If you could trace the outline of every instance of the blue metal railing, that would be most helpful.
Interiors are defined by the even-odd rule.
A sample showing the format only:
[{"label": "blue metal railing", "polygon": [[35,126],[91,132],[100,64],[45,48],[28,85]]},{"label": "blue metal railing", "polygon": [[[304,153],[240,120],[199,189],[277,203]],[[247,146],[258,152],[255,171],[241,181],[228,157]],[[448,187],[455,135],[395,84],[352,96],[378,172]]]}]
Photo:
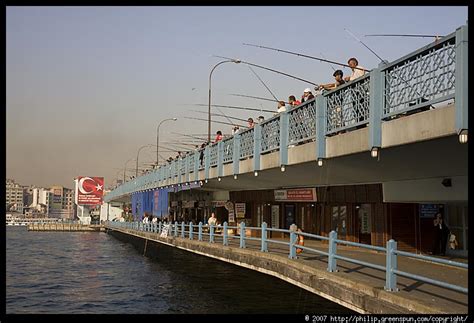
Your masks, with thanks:
[{"label": "blue metal railing", "polygon": [[[365,75],[357,79],[330,91],[326,91],[315,99],[303,103],[256,126],[260,132],[256,132],[254,128],[240,132],[237,144],[233,145],[234,137],[225,140],[222,152],[223,156],[219,159],[219,148],[217,144],[209,145],[202,155],[203,162],[198,164],[198,170],[204,169],[207,177],[210,167],[217,166],[221,168],[223,163],[236,163],[240,160],[256,156],[258,160],[261,154],[280,149],[280,165],[286,165],[288,160],[287,146],[303,143],[316,138],[318,150],[318,157],[325,158],[325,138],[343,131],[351,131],[365,125],[373,127],[373,131],[369,132],[369,140],[368,151],[372,147],[381,147],[381,123],[404,114],[424,110],[431,105],[456,98],[456,130],[467,129],[467,71],[467,25],[463,25],[456,32],[388,64],[382,64]],[[106,202],[130,193],[143,190],[148,185],[160,187],[166,185],[164,179],[183,183],[195,169],[193,160],[200,160],[201,152],[197,151],[185,157],[183,163],[179,166],[176,160],[150,173],[125,183],[111,191],[103,198]],[[260,170],[259,161],[254,161],[254,170]],[[234,166],[236,175],[239,168]],[[461,83],[456,86],[456,80]],[[183,167],[187,163],[187,170]]]},{"label": "blue metal railing", "polygon": [[[217,236],[224,246],[229,246],[229,239],[239,239],[239,248],[247,248],[246,241],[259,241],[260,252],[270,252],[268,248],[269,243],[288,246],[288,255],[289,259],[295,259],[297,254],[297,248],[313,253],[327,257],[327,272],[337,272],[337,259],[379,270],[385,272],[386,279],[384,288],[388,291],[397,291],[397,276],[405,277],[468,294],[468,288],[452,284],[420,275],[406,272],[399,270],[397,265],[399,256],[425,260],[458,268],[468,269],[468,264],[397,250],[397,243],[393,240],[388,240],[386,248],[337,239],[336,231],[331,231],[328,237],[302,232],[283,229],[269,228],[265,222],[259,227],[246,227],[243,221],[237,226],[229,226],[225,221],[223,225],[204,225],[201,221],[197,226],[192,223],[186,224],[185,222],[163,223],[119,222],[110,222],[106,224],[111,228],[124,229],[136,231],[153,232],[163,236],[163,231],[168,230],[166,236],[178,237],[185,239],[194,240],[197,232],[197,241],[204,241],[203,236],[207,236],[208,243],[216,243]],[[384,266],[337,254],[337,245],[346,245],[385,253],[387,262]],[[327,251],[320,250],[297,244],[298,234],[304,237],[328,242]],[[278,232],[290,235],[288,241],[267,239],[267,232]],[[260,232],[255,236],[247,236],[246,230]],[[236,230],[236,234],[229,234],[229,230]]]}]

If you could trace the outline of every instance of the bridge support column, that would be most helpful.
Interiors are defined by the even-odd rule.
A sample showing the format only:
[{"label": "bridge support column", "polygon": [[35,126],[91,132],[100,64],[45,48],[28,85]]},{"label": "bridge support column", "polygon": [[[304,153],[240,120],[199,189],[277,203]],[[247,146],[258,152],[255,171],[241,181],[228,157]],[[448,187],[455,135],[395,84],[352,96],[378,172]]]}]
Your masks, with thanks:
[{"label": "bridge support column", "polygon": [[254,143],[253,158],[254,174],[258,175],[258,171],[260,170],[260,165],[261,145],[261,133],[262,125],[258,124],[254,126]]},{"label": "bridge support column", "polygon": [[280,164],[281,169],[284,170],[284,166],[288,165],[288,148],[289,126],[289,115],[287,111],[280,113],[280,148],[279,152]]},{"label": "bridge support column", "polygon": [[333,231],[330,232],[329,236],[328,265],[327,271],[330,272],[336,272],[337,270],[337,262],[335,256],[337,252],[337,244],[335,240],[337,239],[337,232],[333,230]]},{"label": "bridge support column", "polygon": [[238,133],[234,135],[233,148],[233,173],[235,179],[238,174],[239,174],[240,151],[240,142],[241,138],[239,133]]},{"label": "bridge support column", "polygon": [[326,117],[327,101],[326,97],[322,95],[317,95],[315,101],[316,99],[316,138],[315,142],[317,146],[316,149],[316,159],[318,160],[318,165],[322,166],[322,162],[326,157]]},{"label": "bridge support column", "polygon": [[397,255],[394,253],[397,249],[397,242],[392,239],[387,242],[386,251],[386,279],[385,290],[390,291],[398,291],[397,287],[397,277],[394,271],[397,270]]},{"label": "bridge support column", "polygon": [[183,162],[185,163],[185,181],[187,184],[190,180],[190,176],[189,161],[189,157],[190,159],[189,155],[183,158]]},{"label": "bridge support column", "polygon": [[199,169],[200,161],[199,156],[200,158],[200,153],[197,149],[194,154],[195,154],[194,163],[194,181],[199,181]]},{"label": "bridge support column", "polygon": [[[455,126],[461,142],[467,142],[468,120],[468,28],[467,24],[460,27],[456,30],[456,46],[455,77],[455,116],[456,114]],[[464,138],[460,135],[465,135],[465,140]]]},{"label": "bridge support column", "polygon": [[382,137],[381,133],[381,129],[382,115],[384,107],[384,95],[385,79],[384,74],[381,70],[385,64],[381,63],[378,68],[373,69],[370,73],[369,115],[369,140],[368,147],[371,152],[374,149],[379,150],[382,144],[381,141]]}]

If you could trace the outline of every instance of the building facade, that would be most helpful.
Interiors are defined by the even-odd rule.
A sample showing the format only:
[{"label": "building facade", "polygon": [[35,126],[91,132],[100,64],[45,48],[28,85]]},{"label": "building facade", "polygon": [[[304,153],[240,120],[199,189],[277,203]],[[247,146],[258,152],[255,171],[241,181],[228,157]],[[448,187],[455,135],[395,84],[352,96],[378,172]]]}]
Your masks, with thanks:
[{"label": "building facade", "polygon": [[24,195],[22,186],[17,183],[12,179],[6,179],[6,211],[12,211],[16,212],[23,213],[24,201]]}]

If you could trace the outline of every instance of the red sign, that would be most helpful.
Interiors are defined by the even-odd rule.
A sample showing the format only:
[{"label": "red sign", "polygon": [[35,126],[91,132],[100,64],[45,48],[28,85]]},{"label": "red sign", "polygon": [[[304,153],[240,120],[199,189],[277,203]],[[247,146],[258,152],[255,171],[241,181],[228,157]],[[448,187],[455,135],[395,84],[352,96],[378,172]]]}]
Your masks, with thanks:
[{"label": "red sign", "polygon": [[275,190],[274,192],[275,200],[278,201],[299,201],[304,202],[317,201],[316,196],[316,189],[314,188],[303,188],[301,189],[295,189],[279,190]]},{"label": "red sign", "polygon": [[103,192],[104,184],[104,177],[78,177],[77,180],[76,195],[77,193],[77,205],[97,205],[102,203]]}]

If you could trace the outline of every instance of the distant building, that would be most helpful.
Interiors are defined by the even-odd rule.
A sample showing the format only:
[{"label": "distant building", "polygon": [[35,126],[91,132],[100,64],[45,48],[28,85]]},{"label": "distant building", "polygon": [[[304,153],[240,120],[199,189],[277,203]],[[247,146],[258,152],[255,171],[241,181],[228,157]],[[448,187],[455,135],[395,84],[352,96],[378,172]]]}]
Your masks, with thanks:
[{"label": "distant building", "polygon": [[43,214],[48,215],[49,215],[50,207],[50,202],[51,194],[50,189],[44,188],[33,188],[32,193],[32,202],[30,205],[31,208],[33,208]]},{"label": "distant building", "polygon": [[17,183],[12,179],[6,179],[6,210],[16,212],[23,213],[24,199],[23,189],[22,186]]},{"label": "distant building", "polygon": [[74,192],[72,189],[66,188],[62,186],[52,186],[50,189],[49,216],[52,217],[64,219],[74,219],[75,210],[74,201]]}]

